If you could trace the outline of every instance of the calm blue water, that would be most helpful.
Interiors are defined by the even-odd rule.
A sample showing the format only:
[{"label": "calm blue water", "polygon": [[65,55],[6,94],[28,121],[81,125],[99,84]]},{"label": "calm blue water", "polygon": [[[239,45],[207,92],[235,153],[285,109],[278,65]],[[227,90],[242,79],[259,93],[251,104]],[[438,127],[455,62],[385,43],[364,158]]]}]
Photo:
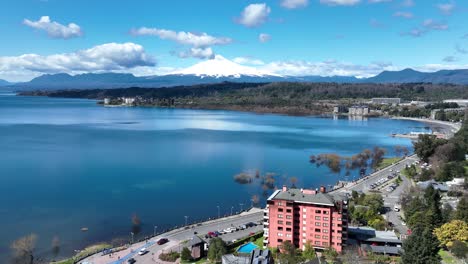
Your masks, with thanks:
[{"label": "calm blue water", "polygon": [[[45,252],[50,248],[52,236],[59,236],[62,246],[61,255],[69,255],[72,251],[93,242],[109,240],[113,237],[129,237],[132,215],[137,213],[143,224],[142,233],[152,233],[156,224],[159,230],[170,226],[183,224],[187,214],[189,222],[217,215],[218,204],[223,215],[239,209],[241,203],[249,207],[252,195],[261,195],[261,187],[257,185],[239,185],[233,181],[233,176],[239,172],[258,169],[261,173],[274,172],[278,174],[278,186],[289,176],[298,177],[298,186],[317,188],[322,184],[333,184],[345,176],[332,174],[325,168],[317,168],[308,162],[309,155],[330,152],[351,155],[364,149],[379,146],[390,149],[396,144],[410,146],[410,140],[389,138],[390,133],[422,129],[417,122],[380,119],[365,121],[334,120],[321,118],[250,114],[237,112],[143,108],[106,108],[99,106],[93,101],[69,99],[55,99],[36,97],[19,97],[4,93],[0,97],[0,215],[1,223],[0,248],[0,262],[4,262],[9,250],[9,244],[16,238],[32,232],[39,235],[39,252]],[[80,232],[81,227],[89,227],[89,233]]]}]

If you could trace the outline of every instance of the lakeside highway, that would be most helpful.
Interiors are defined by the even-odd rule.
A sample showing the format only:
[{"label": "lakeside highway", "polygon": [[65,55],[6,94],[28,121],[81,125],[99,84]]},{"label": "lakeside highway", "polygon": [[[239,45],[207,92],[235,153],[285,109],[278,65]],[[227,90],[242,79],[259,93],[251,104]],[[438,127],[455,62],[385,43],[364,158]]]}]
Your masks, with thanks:
[{"label": "lakeside highway", "polygon": [[[253,208],[240,214],[226,217],[188,226],[170,231],[152,238],[145,242],[141,242],[133,244],[127,249],[115,253],[111,256],[100,253],[95,254],[79,262],[82,264],[124,264],[130,258],[134,258],[137,263],[165,263],[158,258],[160,253],[172,251],[179,251],[183,247],[181,243],[190,239],[194,236],[195,232],[203,239],[208,232],[222,230],[232,226],[236,227],[250,222],[257,223],[259,225],[230,233],[224,234],[220,236],[226,242],[245,237],[251,233],[255,233],[263,230],[263,225],[258,223],[263,222],[263,209]],[[166,238],[170,241],[162,246],[155,243],[161,238]],[[142,256],[138,255],[138,251],[145,247],[149,252]]]}]

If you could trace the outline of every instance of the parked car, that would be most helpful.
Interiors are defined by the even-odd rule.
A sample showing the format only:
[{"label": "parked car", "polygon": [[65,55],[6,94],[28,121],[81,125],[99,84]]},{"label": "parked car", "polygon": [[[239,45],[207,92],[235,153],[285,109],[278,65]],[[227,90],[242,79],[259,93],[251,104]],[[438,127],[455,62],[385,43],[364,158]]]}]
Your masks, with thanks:
[{"label": "parked car", "polygon": [[227,228],[223,230],[225,233],[231,233],[236,230],[233,229],[231,228]]},{"label": "parked car", "polygon": [[212,232],[216,235],[216,237],[221,235],[221,233],[217,231]]},{"label": "parked car", "polygon": [[168,242],[169,240],[166,238],[162,238],[158,240],[157,243],[158,245],[162,245]]},{"label": "parked car", "polygon": [[132,264],[136,262],[137,261],[133,258],[129,258],[127,261],[128,264]]},{"label": "parked car", "polygon": [[149,252],[147,249],[148,248],[141,248],[138,253],[139,256],[144,255]]}]

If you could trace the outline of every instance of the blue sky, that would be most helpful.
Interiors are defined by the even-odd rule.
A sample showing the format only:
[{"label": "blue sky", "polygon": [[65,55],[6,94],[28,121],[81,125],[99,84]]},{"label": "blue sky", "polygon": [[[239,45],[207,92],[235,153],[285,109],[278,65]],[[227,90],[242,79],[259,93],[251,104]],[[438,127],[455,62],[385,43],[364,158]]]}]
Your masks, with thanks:
[{"label": "blue sky", "polygon": [[4,37],[0,49],[0,78],[12,81],[24,81],[45,73],[127,72],[142,75],[162,74],[186,67],[218,55],[240,63],[280,74],[297,75],[339,75],[372,76],[383,70],[397,70],[409,67],[425,71],[434,71],[440,69],[468,68],[468,1],[424,0],[283,0],[258,1],[236,0],[173,0],[169,1],[155,0],[102,0],[98,1],[84,0],[3,0],[0,5],[0,31]]}]

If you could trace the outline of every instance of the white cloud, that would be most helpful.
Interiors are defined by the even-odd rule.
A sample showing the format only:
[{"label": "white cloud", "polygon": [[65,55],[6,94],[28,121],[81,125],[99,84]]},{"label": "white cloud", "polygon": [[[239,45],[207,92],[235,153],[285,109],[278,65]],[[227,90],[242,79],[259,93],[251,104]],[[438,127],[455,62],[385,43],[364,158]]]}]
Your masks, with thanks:
[{"label": "white cloud", "polygon": [[252,65],[264,65],[265,63],[261,60],[249,57],[237,57],[233,59],[233,61],[239,64]]},{"label": "white cloud", "polygon": [[468,54],[468,49],[466,49],[459,44],[456,44],[455,48],[456,52],[463,54]]},{"label": "white cloud", "polygon": [[436,21],[432,19],[427,19],[425,20],[424,20],[420,27],[415,28],[407,32],[404,32],[400,34],[402,35],[406,35],[414,37],[420,37],[430,32],[431,31],[444,31],[449,29],[449,26],[444,22]]},{"label": "white cloud", "polygon": [[271,40],[271,36],[268,34],[264,33],[260,33],[258,37],[259,41],[263,43],[265,43]]},{"label": "white cloud", "polygon": [[443,58],[443,61],[446,62],[452,62],[459,61],[457,60],[459,59],[454,56],[447,56]]},{"label": "white cloud", "polygon": [[270,7],[268,7],[266,3],[257,3],[255,4],[251,4],[244,8],[244,9],[237,21],[241,24],[247,27],[256,27],[266,22],[267,18],[271,11]]},{"label": "white cloud", "polygon": [[436,6],[442,14],[447,15],[451,15],[454,9],[455,9],[455,5],[452,1],[452,3],[449,3],[439,4]]},{"label": "white cloud", "polygon": [[425,64],[427,65],[413,67],[416,70],[426,72],[433,72],[441,70],[447,70],[464,69],[468,68],[468,64],[462,65],[464,64]]},{"label": "white cloud", "polygon": [[409,12],[402,11],[398,11],[393,14],[394,17],[400,17],[404,18],[409,19],[413,18],[413,13]]},{"label": "white cloud", "polygon": [[10,56],[0,57],[0,76],[11,75],[18,75],[17,72],[23,72],[32,75],[39,73],[57,73],[61,72],[72,73],[102,72],[127,70],[138,67],[149,66],[154,66],[156,63],[154,59],[145,52],[144,48],[140,45],[132,43],[107,43],[71,53],[66,53],[50,55],[46,56],[34,54],[26,54],[18,56]]},{"label": "white cloud", "polygon": [[308,5],[309,1],[310,0],[281,0],[281,1],[280,5],[285,8],[290,9],[294,9],[304,7]]},{"label": "white cloud", "polygon": [[198,48],[194,47],[196,48],[191,48],[187,51],[180,52],[178,55],[180,58],[188,58],[190,57],[202,59],[212,59],[216,56],[215,55],[213,51],[210,47],[204,48]]},{"label": "white cloud", "polygon": [[368,65],[362,65],[337,61],[335,60],[329,60],[321,62],[297,61],[277,61],[266,64],[261,68],[267,71],[282,75],[291,76],[347,76],[368,77],[373,76],[385,70],[396,70],[398,69],[388,62],[374,62]]},{"label": "white cloud", "polygon": [[412,0],[403,0],[401,4],[403,7],[411,7],[415,5],[414,1]]},{"label": "white cloud", "polygon": [[368,0],[369,3],[381,3],[386,2],[390,2],[393,0]]},{"label": "white cloud", "polygon": [[216,45],[226,45],[232,43],[233,39],[226,37],[216,37],[209,35],[206,33],[199,33],[186,32],[182,31],[178,32],[172,30],[153,28],[142,27],[138,29],[132,29],[130,34],[137,36],[156,36],[164,40],[170,40],[185,45],[190,45],[196,47],[206,47]]},{"label": "white cloud", "polygon": [[332,6],[350,6],[354,5],[359,4],[361,0],[320,0],[320,3]]},{"label": "white cloud", "polygon": [[54,21],[51,21],[49,16],[42,16],[38,21],[32,21],[28,19],[23,19],[23,24],[32,28],[45,31],[49,37],[67,39],[82,36],[83,34],[81,27],[74,23],[70,23],[66,26]]}]

